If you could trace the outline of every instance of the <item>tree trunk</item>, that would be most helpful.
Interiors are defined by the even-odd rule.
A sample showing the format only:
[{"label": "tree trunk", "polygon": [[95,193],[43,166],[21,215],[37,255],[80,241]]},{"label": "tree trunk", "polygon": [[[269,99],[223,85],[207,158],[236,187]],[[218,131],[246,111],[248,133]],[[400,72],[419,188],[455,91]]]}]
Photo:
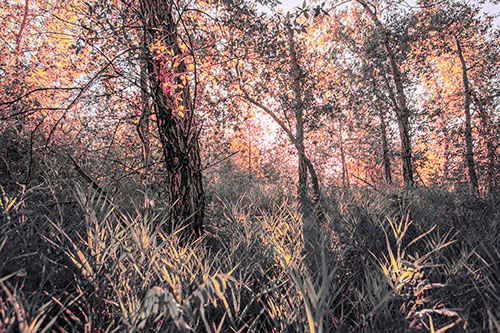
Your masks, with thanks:
[{"label": "tree trunk", "polygon": [[338,123],[339,131],[339,141],[341,158],[342,170],[342,185],[344,189],[349,188],[350,184],[349,183],[349,178],[348,171],[346,163],[344,148],[343,139],[342,125],[339,119]]},{"label": "tree trunk", "polygon": [[392,184],[392,178],[391,165],[389,148],[387,136],[387,131],[385,119],[384,115],[381,109],[379,109],[380,125],[381,137],[382,143],[383,155],[384,173],[387,184]]},{"label": "tree trunk", "polygon": [[312,203],[316,211],[316,216],[318,221],[322,221],[325,217],[323,208],[321,202],[321,195],[319,183],[319,179],[317,175],[313,165],[309,158],[308,159],[303,151],[303,158],[307,167],[310,176],[313,189]]},{"label": "tree trunk", "polygon": [[479,193],[478,180],[476,175],[474,158],[473,147],[472,131],[471,118],[470,106],[471,102],[471,93],[468,79],[466,62],[465,61],[462,50],[461,45],[457,37],[455,38],[457,49],[458,56],[460,60],[462,68],[462,74],[464,93],[465,98],[464,105],[464,110],[466,119],[465,124],[466,157],[466,162],[468,170],[471,192],[476,195],[480,194]]},{"label": "tree trunk", "polygon": [[410,187],[414,186],[412,159],[412,153],[410,132],[409,119],[409,114],[401,76],[399,68],[396,62],[396,58],[389,44],[387,33],[385,33],[385,38],[384,45],[389,57],[393,79],[396,88],[397,98],[397,104],[396,113],[401,141],[401,154],[403,169],[403,177],[405,185]]},{"label": "tree trunk", "polygon": [[[198,136],[198,127],[195,120],[194,105],[186,78],[187,68],[184,55],[178,44],[177,29],[173,11],[173,0],[140,0],[140,6],[143,14],[144,36],[146,43],[149,47],[148,66],[151,93],[156,117],[160,140],[162,144],[166,167],[169,175],[168,199],[171,206],[169,232],[181,229],[180,236],[183,241],[194,236],[199,237],[203,232],[204,204],[204,193],[202,181],[200,151]],[[152,46],[158,46],[166,48],[166,52],[155,52]]]},{"label": "tree trunk", "polygon": [[409,120],[407,116],[399,116],[398,119],[398,125],[400,133],[401,141],[401,155],[403,166],[403,177],[405,185],[406,186],[410,187],[414,186],[413,172],[412,161],[412,157],[411,140],[409,132]]},{"label": "tree trunk", "polygon": [[147,196],[146,180],[149,172],[150,160],[151,157],[149,132],[151,115],[148,79],[148,66],[146,49],[147,47],[144,36],[142,36],[143,42],[143,58],[141,61],[140,78],[141,100],[141,114],[138,122],[136,126],[136,129],[142,145],[142,160],[143,168],[140,182],[143,188],[143,206],[145,209],[149,208],[150,202]]},{"label": "tree trunk", "polygon": [[324,214],[321,203],[321,195],[318,177],[312,163],[307,156],[304,145],[304,121],[303,119],[304,105],[302,97],[303,91],[301,80],[303,75],[298,62],[293,35],[293,31],[290,26],[287,26],[289,37],[289,43],[291,62],[291,67],[290,74],[292,81],[292,88],[294,92],[294,98],[293,107],[295,119],[295,135],[291,127],[287,126],[273,110],[251,97],[245,89],[242,89],[243,94],[241,98],[261,109],[265,112],[281,127],[297,150],[299,162],[298,164],[299,174],[299,181],[297,189],[297,199],[302,211],[307,203],[307,176],[310,174],[313,191],[312,202],[317,214],[317,219],[320,220],[324,218]]},{"label": "tree trunk", "polygon": [[297,199],[299,206],[299,208],[303,215],[307,214],[309,203],[307,199],[307,187],[308,169],[303,155],[299,153],[298,158],[298,178],[297,195]]}]

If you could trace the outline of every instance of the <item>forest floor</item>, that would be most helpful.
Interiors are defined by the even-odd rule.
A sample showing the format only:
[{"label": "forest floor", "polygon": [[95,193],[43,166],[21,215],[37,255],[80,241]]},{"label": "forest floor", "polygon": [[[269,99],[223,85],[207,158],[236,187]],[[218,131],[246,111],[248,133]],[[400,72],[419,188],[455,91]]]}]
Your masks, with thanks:
[{"label": "forest floor", "polygon": [[394,188],[380,191],[364,188],[345,190],[325,188],[323,202],[326,218],[320,222],[299,214],[294,198],[275,185],[258,183],[244,184],[218,183],[210,186],[207,195],[205,236],[195,242],[181,246],[176,236],[163,233],[169,210],[157,202],[154,208],[142,209],[137,200],[118,194],[109,199],[75,185],[64,193],[46,182],[29,188],[18,186],[3,189],[0,221],[0,331],[32,331],[127,331],[288,332],[461,331],[500,331],[500,197],[476,198],[435,188],[405,190]]}]

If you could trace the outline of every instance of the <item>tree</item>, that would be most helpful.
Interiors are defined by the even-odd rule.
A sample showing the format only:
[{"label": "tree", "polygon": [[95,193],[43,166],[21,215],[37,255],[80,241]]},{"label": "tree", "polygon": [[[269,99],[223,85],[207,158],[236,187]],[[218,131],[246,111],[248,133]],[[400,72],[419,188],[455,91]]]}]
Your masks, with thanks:
[{"label": "tree", "polygon": [[471,186],[471,190],[475,195],[479,195],[479,188],[477,176],[475,167],[473,147],[472,136],[471,113],[470,107],[471,105],[471,89],[469,84],[469,80],[467,72],[467,65],[463,53],[461,44],[457,36],[455,36],[455,40],[457,49],[457,54],[461,64],[462,70],[462,78],[464,101],[465,127],[466,155],[467,167]]},{"label": "tree", "polygon": [[[148,48],[146,62],[149,78],[149,84],[164,156],[169,179],[168,197],[171,205],[170,220],[171,232],[181,227],[183,238],[194,236],[200,237],[203,232],[204,204],[204,195],[199,140],[199,129],[195,114],[195,102],[189,85],[188,66],[188,58],[192,56],[184,51],[179,42],[178,25],[182,20],[182,13],[176,13],[176,0],[139,0],[145,43]],[[192,58],[190,65],[194,66]],[[188,46],[184,44],[184,50]]]},{"label": "tree", "polygon": [[[319,40],[316,52],[322,54],[323,64],[320,68],[328,73],[327,86],[322,92],[321,96],[327,96],[335,114],[340,115],[349,136],[357,143],[350,146],[350,156],[354,161],[358,175],[353,177],[362,182],[369,180],[376,182],[383,178],[388,183],[392,183],[393,173],[392,166],[391,131],[393,118],[390,111],[395,110],[396,101],[394,97],[393,88],[390,81],[390,72],[387,68],[387,61],[386,51],[383,47],[380,33],[370,18],[362,15],[364,11],[356,10],[352,8],[339,8],[329,11],[329,19],[324,21],[318,30],[322,30]],[[373,165],[381,165],[380,175],[376,171]],[[399,40],[393,43],[399,48]]]},{"label": "tree", "polygon": [[[418,13],[419,21],[416,28],[419,29],[419,38],[412,51],[413,56],[416,60],[415,72],[420,72],[423,79],[423,86],[427,87],[425,98],[428,105],[433,105],[439,112],[433,112],[441,119],[446,117],[450,119],[453,113],[455,119],[462,113],[465,117],[463,124],[463,137],[465,141],[465,148],[463,154],[471,191],[475,195],[479,194],[479,183],[477,159],[481,160],[481,154],[477,152],[479,147],[474,139],[475,132],[480,135],[486,145],[487,186],[490,190],[495,187],[496,181],[496,151],[493,139],[490,113],[487,109],[490,104],[487,97],[495,83],[495,71],[492,66],[492,60],[498,56],[498,48],[490,35],[491,27],[487,20],[483,21],[479,17],[479,8],[458,2],[451,2],[437,6],[426,5],[423,1],[423,9]],[[446,121],[442,120],[440,126],[444,135],[449,136]],[[477,121],[475,121],[473,114],[474,105],[478,111]],[[447,151],[449,146],[447,139],[444,147]]]},{"label": "tree", "polygon": [[[285,133],[297,152],[298,158],[298,174],[297,199],[303,213],[308,214],[310,205],[308,199],[308,178],[310,177],[313,191],[312,204],[318,218],[322,219],[324,215],[321,205],[321,194],[319,180],[314,166],[306,152],[304,143],[305,113],[311,105],[311,98],[304,86],[308,81],[308,74],[304,72],[300,62],[304,51],[297,46],[298,40],[297,33],[302,31],[306,28],[299,23],[301,13],[296,13],[297,17],[276,15],[274,22],[269,21],[257,23],[257,28],[260,32],[260,39],[265,33],[268,37],[252,45],[255,58],[252,62],[246,61],[241,65],[237,64],[237,74],[238,88],[241,92],[240,97],[244,100],[266,113],[276,122]],[[267,106],[263,101],[263,96],[267,96],[281,105],[279,109]],[[265,72],[266,78],[270,80],[274,85],[262,80],[254,74],[258,72]],[[229,50],[234,54],[235,50]]]},{"label": "tree", "polygon": [[[385,26],[377,15],[376,6],[364,0],[355,0],[362,6],[364,10],[374,23],[380,35],[382,45],[385,50],[389,63],[389,68],[395,88],[395,92],[393,100],[393,105],[397,118],[399,128],[401,143],[401,152],[403,175],[405,185],[410,187],[414,185],[412,158],[412,151],[410,129],[410,117],[401,69],[396,54],[392,45],[397,38],[391,34],[390,30]],[[393,89],[388,86],[388,90]]]}]

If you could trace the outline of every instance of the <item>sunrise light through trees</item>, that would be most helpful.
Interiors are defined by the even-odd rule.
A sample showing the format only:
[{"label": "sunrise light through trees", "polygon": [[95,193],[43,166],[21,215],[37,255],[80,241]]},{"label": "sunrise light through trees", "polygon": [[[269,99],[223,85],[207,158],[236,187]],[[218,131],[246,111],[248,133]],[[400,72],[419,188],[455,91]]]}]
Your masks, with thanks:
[{"label": "sunrise light through trees", "polygon": [[500,331],[500,4],[496,1],[441,0],[324,0],[289,1],[265,0],[6,0],[0,2],[0,320],[0,330],[8,332],[94,332],[99,331],[196,332],[332,332]]}]

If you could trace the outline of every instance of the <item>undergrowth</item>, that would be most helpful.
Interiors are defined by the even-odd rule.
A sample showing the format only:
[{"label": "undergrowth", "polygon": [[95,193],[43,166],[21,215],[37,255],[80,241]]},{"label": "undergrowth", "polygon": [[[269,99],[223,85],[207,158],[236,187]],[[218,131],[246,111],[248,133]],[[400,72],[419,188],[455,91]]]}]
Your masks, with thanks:
[{"label": "undergrowth", "polygon": [[163,231],[168,219],[168,208],[158,203],[143,209],[138,199],[119,194],[113,199],[73,184],[73,195],[59,194],[51,184],[42,181],[39,186],[2,188],[0,239],[0,331],[109,332],[120,331],[169,332],[276,332],[471,331],[500,331],[500,212],[495,198],[479,199],[451,193],[438,189],[392,190],[385,193],[364,189],[326,191],[324,201],[327,216],[322,223],[301,215],[292,196],[271,184],[252,184],[236,188],[228,183],[214,184],[207,195],[206,230],[204,237],[190,244],[180,245],[176,234],[167,235]]}]

